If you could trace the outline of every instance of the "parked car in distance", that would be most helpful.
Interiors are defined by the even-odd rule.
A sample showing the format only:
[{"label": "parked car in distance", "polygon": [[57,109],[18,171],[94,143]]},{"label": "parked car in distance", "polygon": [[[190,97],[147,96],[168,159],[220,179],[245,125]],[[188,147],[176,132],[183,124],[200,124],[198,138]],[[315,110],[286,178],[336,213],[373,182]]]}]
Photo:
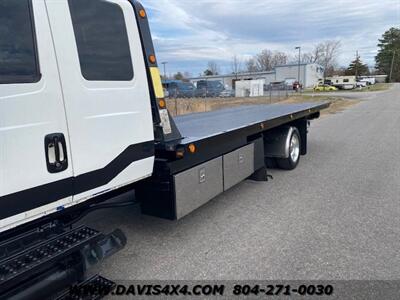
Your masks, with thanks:
[{"label": "parked car in distance", "polygon": [[360,81],[364,81],[367,82],[367,85],[374,85],[376,83],[376,79],[373,77],[361,77]]},{"label": "parked car in distance", "polygon": [[[287,89],[293,89],[293,85],[296,81],[296,79],[292,78],[286,78],[284,82],[286,90]],[[264,85],[264,89],[265,91],[269,90],[269,85]]]},{"label": "parked car in distance", "polygon": [[367,87],[367,85],[368,85],[366,81],[357,81],[356,83],[356,87],[363,88],[363,87]]},{"label": "parked car in distance", "polygon": [[300,90],[304,87],[297,81],[295,81],[294,83],[293,81],[292,89],[296,91]]},{"label": "parked car in distance", "polygon": [[219,81],[211,80],[201,80],[197,82],[197,88],[195,93],[196,97],[216,97],[220,96],[221,92],[225,90],[225,88],[223,84]]},{"label": "parked car in distance", "polygon": [[374,83],[373,79],[367,78],[364,78],[357,80],[357,82],[364,83],[368,86],[374,84],[373,81]]},{"label": "parked car in distance", "polygon": [[327,84],[320,84],[322,83],[318,84],[318,85],[314,87],[314,91],[337,91],[338,89],[334,86]]},{"label": "parked car in distance", "polygon": [[194,97],[195,91],[195,87],[192,83],[179,81],[177,82],[172,82],[169,84],[167,89],[169,94],[169,97],[174,98],[185,98]]}]

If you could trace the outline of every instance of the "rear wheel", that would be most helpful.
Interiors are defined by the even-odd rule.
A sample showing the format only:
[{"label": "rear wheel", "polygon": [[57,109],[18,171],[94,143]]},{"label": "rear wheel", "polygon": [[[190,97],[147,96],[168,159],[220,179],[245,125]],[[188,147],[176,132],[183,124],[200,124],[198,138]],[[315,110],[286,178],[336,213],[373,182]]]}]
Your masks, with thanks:
[{"label": "rear wheel", "polygon": [[279,168],[287,170],[292,170],[296,168],[299,162],[300,158],[300,154],[301,140],[299,132],[297,128],[295,128],[292,132],[290,139],[288,152],[289,154],[288,158],[278,158],[277,157],[276,162]]}]

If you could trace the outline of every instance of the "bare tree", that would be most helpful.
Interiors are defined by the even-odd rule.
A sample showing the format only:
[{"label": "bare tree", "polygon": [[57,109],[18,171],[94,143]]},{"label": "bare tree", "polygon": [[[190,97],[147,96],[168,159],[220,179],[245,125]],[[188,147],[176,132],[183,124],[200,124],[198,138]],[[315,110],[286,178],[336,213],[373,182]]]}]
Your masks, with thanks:
[{"label": "bare tree", "polygon": [[277,51],[273,52],[267,49],[265,49],[259,54],[255,57],[257,68],[260,71],[267,71],[272,70],[275,66],[280,65],[286,64],[288,60],[288,57],[286,53]]},{"label": "bare tree", "polygon": [[268,71],[272,69],[272,51],[266,49],[261,52],[262,53],[257,54],[255,58],[256,62],[257,68],[259,71]]},{"label": "bare tree", "polygon": [[[314,57],[312,53],[310,52],[308,53],[304,53],[301,55],[301,59],[300,59],[302,63],[314,63],[315,61],[314,62]],[[293,61],[298,62],[298,54]]]},{"label": "bare tree", "polygon": [[[303,52],[301,55],[300,61],[303,63],[320,63],[324,54],[324,44],[322,43],[318,43],[320,44],[316,44],[311,52]],[[299,61],[299,57],[297,53],[292,61],[297,63]]]},{"label": "bare tree", "polygon": [[340,41],[331,40],[323,43],[324,47],[324,52],[321,59],[319,63],[325,68],[325,76],[329,76],[333,74],[331,74],[334,70],[337,65],[337,59],[341,45]]},{"label": "bare tree", "polygon": [[218,75],[219,73],[219,68],[218,64],[214,61],[209,61],[208,64],[207,69],[210,71],[211,75]]},{"label": "bare tree", "polygon": [[272,56],[272,63],[271,61],[272,67],[274,67],[278,65],[282,65],[287,64],[288,60],[288,56],[287,54],[283,52],[275,51]]},{"label": "bare tree", "polygon": [[257,72],[258,70],[257,63],[255,59],[253,58],[251,58],[247,60],[245,64],[246,66],[246,71],[249,72]]},{"label": "bare tree", "polygon": [[337,58],[340,52],[341,42],[337,40],[328,40],[315,45],[313,50],[309,53],[304,53],[301,60],[305,63],[317,63],[324,67],[325,71],[325,76],[331,76],[335,71],[337,64]]},{"label": "bare tree", "polygon": [[238,73],[242,72],[241,71],[242,66],[242,62],[240,58],[235,54],[232,58],[231,62],[231,66],[232,72],[236,77],[237,78]]},{"label": "bare tree", "polygon": [[320,43],[316,45],[315,45],[313,50],[312,51],[310,55],[310,62],[313,63],[321,63],[323,59],[325,51],[325,47],[324,43]]}]

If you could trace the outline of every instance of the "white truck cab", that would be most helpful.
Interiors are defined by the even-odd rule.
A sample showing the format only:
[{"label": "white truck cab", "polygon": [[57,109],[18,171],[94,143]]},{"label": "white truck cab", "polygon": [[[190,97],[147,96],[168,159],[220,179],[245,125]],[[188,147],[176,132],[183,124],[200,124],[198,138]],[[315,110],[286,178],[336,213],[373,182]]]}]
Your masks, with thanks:
[{"label": "white truck cab", "polygon": [[0,0],[0,232],[45,215],[85,201],[93,197],[152,175],[154,159],[154,134],[148,82],[140,37],[132,4],[125,0]]}]

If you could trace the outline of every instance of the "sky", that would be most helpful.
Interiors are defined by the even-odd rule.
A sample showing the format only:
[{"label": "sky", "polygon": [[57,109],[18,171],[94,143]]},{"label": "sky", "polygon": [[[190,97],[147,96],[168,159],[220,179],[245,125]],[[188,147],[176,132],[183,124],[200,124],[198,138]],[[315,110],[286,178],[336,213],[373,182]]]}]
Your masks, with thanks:
[{"label": "sky", "polygon": [[208,61],[216,61],[222,73],[232,73],[231,59],[235,54],[243,61],[265,49],[284,51],[294,57],[297,53],[294,47],[301,46],[303,52],[311,51],[314,45],[325,40],[333,39],[342,41],[338,61],[339,66],[347,66],[355,57],[357,49],[362,60],[370,66],[374,66],[374,58],[377,52],[377,43],[382,34],[391,27],[400,27],[400,0],[338,0],[334,1],[318,0],[282,0],[278,1],[262,0],[141,0],[148,13],[153,38],[160,67],[163,68],[160,62],[167,62],[167,74],[172,74],[178,71],[191,73],[194,77],[206,69]]}]

